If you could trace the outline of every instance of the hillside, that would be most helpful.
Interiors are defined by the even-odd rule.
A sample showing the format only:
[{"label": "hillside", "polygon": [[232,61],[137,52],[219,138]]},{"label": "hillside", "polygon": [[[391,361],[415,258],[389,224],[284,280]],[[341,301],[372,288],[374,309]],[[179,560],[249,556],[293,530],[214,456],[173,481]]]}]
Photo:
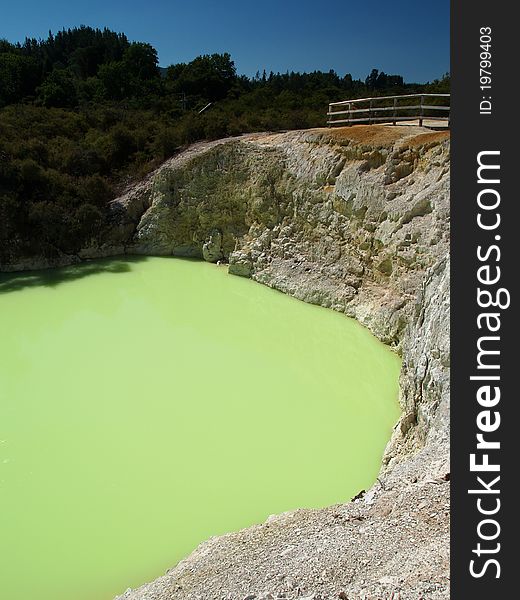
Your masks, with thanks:
[{"label": "hillside", "polygon": [[[19,45],[0,40],[0,261],[5,261],[13,254],[28,258],[42,253],[51,259],[62,253],[74,253],[94,240],[107,215],[108,203],[130,183],[135,182],[195,141],[217,139],[249,132],[301,129],[324,125],[327,105],[331,101],[363,96],[449,90],[449,78],[423,85],[405,83],[400,75],[388,75],[375,69],[363,81],[333,71],[304,73],[263,73],[251,78],[237,74],[232,57],[228,53],[200,56],[189,62],[174,64],[160,71],[156,52],[150,44],[129,41],[125,34],[85,27],[51,33],[46,40],[27,39]],[[198,112],[210,103],[208,110]]]}]

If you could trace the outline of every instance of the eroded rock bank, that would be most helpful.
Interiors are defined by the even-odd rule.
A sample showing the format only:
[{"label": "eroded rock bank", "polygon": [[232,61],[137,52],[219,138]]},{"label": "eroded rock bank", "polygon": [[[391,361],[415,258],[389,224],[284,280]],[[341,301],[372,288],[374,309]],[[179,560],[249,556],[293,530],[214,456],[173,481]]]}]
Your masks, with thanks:
[{"label": "eroded rock bank", "polygon": [[[324,305],[354,317],[370,328],[377,337],[403,355],[399,398],[404,411],[385,453],[380,477],[374,487],[353,502],[321,510],[302,510],[269,519],[266,523],[208,541],[160,579],[120,596],[127,600],[281,598],[367,598],[434,599],[449,598],[449,135],[414,127],[361,126],[352,128],[252,135],[196,145],[163,164],[154,174],[111,203],[111,218],[99,240],[74,257],[57,257],[62,262],[126,253],[188,256],[229,263],[229,272],[248,277],[312,303]],[[24,267],[23,263],[0,266],[11,269]]]}]

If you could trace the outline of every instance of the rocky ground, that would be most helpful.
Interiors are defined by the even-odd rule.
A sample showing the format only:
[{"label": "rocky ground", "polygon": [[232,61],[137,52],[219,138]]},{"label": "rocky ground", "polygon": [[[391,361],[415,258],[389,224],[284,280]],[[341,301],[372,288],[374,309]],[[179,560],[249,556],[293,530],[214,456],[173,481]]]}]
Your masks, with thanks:
[{"label": "rocky ground", "polygon": [[398,482],[386,482],[354,502],[319,510],[302,510],[270,518],[266,523],[208,541],[202,545],[186,560],[159,579],[134,591],[127,591],[121,599],[224,599],[228,600],[321,599],[371,599],[434,600],[446,598],[449,579],[448,543],[449,499],[446,473],[416,481],[414,477]]},{"label": "rocky ground", "polygon": [[352,502],[320,510],[305,510],[270,518],[266,523],[207,541],[163,577],[119,597],[126,600],[253,599],[297,598],[367,600],[433,600],[449,598],[449,133],[408,126],[359,126],[355,127],[250,135],[197,145],[164,163],[157,171],[111,204],[111,217],[100,239],[76,256],[58,256],[53,264],[39,259],[0,266],[4,270],[63,264],[96,257],[128,253],[189,256],[229,263],[229,272],[254,279],[304,300],[341,311],[367,325],[377,337],[403,356],[399,395],[403,413],[386,450],[379,479],[373,488]]}]

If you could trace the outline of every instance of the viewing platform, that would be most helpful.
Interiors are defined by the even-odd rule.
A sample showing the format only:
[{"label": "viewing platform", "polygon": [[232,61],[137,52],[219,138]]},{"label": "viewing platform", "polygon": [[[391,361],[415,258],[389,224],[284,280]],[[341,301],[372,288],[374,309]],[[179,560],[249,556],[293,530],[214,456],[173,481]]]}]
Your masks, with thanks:
[{"label": "viewing platform", "polygon": [[422,126],[434,129],[448,129],[450,122],[450,94],[410,94],[395,96],[385,96],[347,100],[338,102],[329,103],[329,109],[327,115],[327,123],[328,127],[339,126],[348,126],[358,124],[399,124],[403,125],[410,124]]}]

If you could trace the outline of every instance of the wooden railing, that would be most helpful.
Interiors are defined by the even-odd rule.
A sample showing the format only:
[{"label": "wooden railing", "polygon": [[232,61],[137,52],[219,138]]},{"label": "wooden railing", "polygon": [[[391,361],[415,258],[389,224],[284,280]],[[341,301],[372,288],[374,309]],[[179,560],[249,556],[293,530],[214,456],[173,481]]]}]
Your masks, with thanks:
[{"label": "wooden railing", "polygon": [[422,126],[424,120],[446,121],[449,127],[450,105],[450,94],[412,94],[397,96],[386,96],[370,98],[356,99],[330,103],[327,122],[328,126],[341,125],[348,125],[366,123],[370,124],[387,122],[395,124],[399,121],[419,120],[419,125]]}]

